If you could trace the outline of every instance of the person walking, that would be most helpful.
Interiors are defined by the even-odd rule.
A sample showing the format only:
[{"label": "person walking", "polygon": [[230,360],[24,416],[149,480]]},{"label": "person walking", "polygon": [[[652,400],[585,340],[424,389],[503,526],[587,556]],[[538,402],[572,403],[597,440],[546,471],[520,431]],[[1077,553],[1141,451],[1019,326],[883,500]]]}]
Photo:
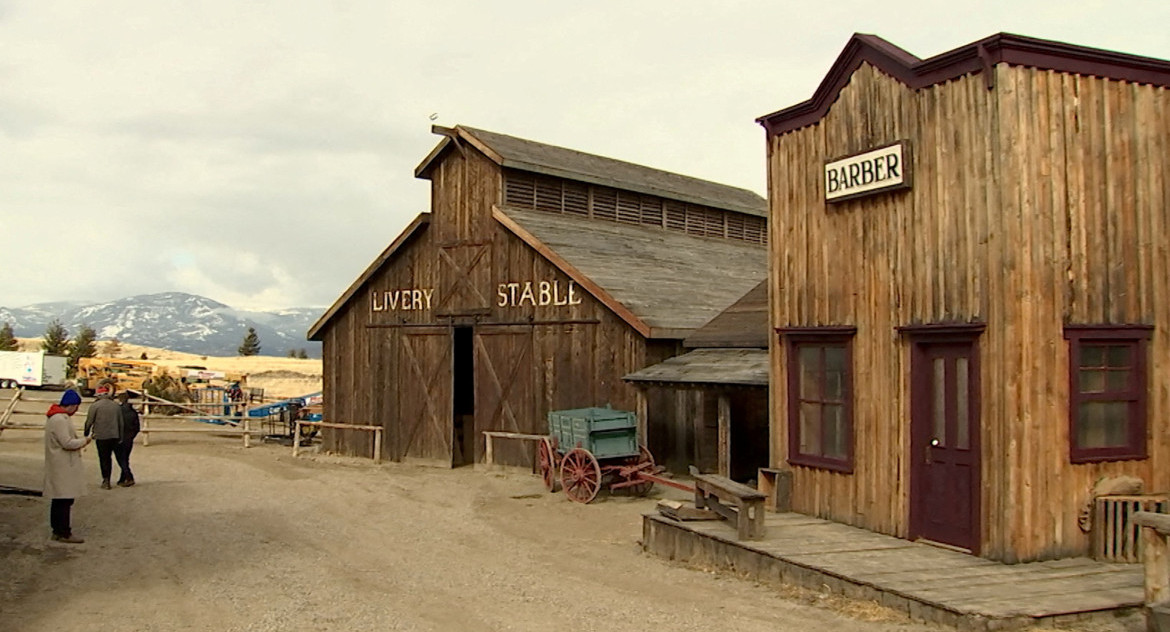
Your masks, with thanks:
[{"label": "person walking", "polygon": [[84,494],[85,487],[82,461],[80,451],[90,443],[90,437],[79,438],[71,420],[81,404],[81,397],[75,390],[66,390],[59,403],[49,407],[45,428],[45,471],[43,489],[43,497],[50,499],[50,523],[52,540],[72,544],[84,543],[84,539],[73,535],[71,527],[71,509],[76,498]]},{"label": "person walking", "polygon": [[117,486],[126,487],[135,485],[135,480],[130,467],[130,457],[135,439],[140,429],[140,416],[136,409],[129,402],[129,392],[124,390],[117,397],[122,416],[122,436],[115,455],[121,471]]},{"label": "person walking", "polygon": [[[112,456],[122,441],[122,411],[118,404],[113,401],[110,384],[99,384],[95,391],[97,399],[89,408],[84,426],[84,434],[92,437],[96,444],[102,478],[101,489],[106,490],[111,489],[110,479],[112,468]],[[123,476],[127,473],[123,470]]]}]

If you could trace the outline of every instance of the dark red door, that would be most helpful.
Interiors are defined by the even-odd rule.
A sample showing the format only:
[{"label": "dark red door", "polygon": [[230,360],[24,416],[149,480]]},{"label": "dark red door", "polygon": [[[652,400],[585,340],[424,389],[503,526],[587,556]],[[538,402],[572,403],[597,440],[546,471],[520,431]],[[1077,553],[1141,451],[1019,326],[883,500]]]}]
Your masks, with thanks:
[{"label": "dark red door", "polygon": [[980,536],[980,471],[978,395],[979,383],[975,341],[915,342],[912,370],[911,473],[911,538],[918,537],[978,552]]}]

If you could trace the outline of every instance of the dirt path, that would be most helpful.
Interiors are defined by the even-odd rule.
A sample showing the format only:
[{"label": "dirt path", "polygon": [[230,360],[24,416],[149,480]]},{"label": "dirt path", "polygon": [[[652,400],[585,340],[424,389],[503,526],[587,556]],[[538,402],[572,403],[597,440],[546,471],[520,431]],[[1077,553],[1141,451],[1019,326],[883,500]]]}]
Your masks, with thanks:
[{"label": "dirt path", "polygon": [[[442,470],[327,456],[291,457],[288,449],[270,444],[244,450],[237,440],[204,435],[156,435],[150,447],[137,446],[133,456],[137,487],[98,491],[96,455],[91,447],[83,457],[94,484],[74,509],[74,527],[88,542],[74,546],[48,543],[46,500],[0,494],[0,631],[176,630],[702,630],[822,630],[840,632],[938,629],[906,622],[881,609],[685,568],[642,554],[638,544],[641,514],[653,509],[653,499],[607,498],[586,507],[544,492],[538,477],[520,472],[492,473],[474,469]],[[40,433],[25,430],[0,436],[0,485],[40,488],[43,452]],[[867,622],[856,613],[886,618]]]}]

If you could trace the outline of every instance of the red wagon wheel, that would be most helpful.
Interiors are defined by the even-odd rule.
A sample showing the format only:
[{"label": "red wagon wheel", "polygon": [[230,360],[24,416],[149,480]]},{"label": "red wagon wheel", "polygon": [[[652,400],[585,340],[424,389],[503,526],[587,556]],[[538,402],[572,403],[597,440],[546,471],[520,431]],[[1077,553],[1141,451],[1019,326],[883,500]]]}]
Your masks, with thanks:
[{"label": "red wagon wheel", "polygon": [[[646,467],[638,469],[649,474],[656,474],[655,467],[656,465],[653,457],[647,447],[639,445],[639,455],[634,462],[635,465],[649,464]],[[628,488],[631,494],[642,496],[648,493],[654,485],[653,481],[645,481]]]},{"label": "red wagon wheel", "polygon": [[541,474],[545,487],[551,492],[555,492],[557,483],[557,472],[556,453],[549,438],[542,438],[539,444],[538,451],[538,461]]},{"label": "red wagon wheel", "polygon": [[561,483],[566,494],[571,500],[582,503],[589,503],[595,498],[601,486],[601,470],[596,458],[588,451],[580,448],[576,448],[564,455],[561,465]]}]

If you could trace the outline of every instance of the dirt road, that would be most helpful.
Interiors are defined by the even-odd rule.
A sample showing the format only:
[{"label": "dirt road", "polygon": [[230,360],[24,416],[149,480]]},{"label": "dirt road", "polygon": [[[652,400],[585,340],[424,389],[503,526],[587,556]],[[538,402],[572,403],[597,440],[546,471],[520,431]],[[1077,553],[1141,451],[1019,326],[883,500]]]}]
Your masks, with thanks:
[{"label": "dirt road", "polygon": [[[537,476],[515,471],[444,470],[321,455],[292,458],[289,449],[269,443],[245,450],[238,440],[205,435],[155,435],[151,447],[136,446],[133,456],[137,487],[99,491],[97,457],[91,446],[83,456],[92,487],[74,508],[74,530],[88,540],[81,546],[48,542],[47,500],[0,494],[0,631],[182,630],[567,630],[754,631],[797,630],[846,632],[938,629],[907,622],[880,608],[686,568],[643,554],[639,547],[641,513],[652,510],[654,499],[608,498],[583,506],[545,492]],[[36,431],[9,431],[0,436],[0,485],[41,488],[43,437]]]}]

